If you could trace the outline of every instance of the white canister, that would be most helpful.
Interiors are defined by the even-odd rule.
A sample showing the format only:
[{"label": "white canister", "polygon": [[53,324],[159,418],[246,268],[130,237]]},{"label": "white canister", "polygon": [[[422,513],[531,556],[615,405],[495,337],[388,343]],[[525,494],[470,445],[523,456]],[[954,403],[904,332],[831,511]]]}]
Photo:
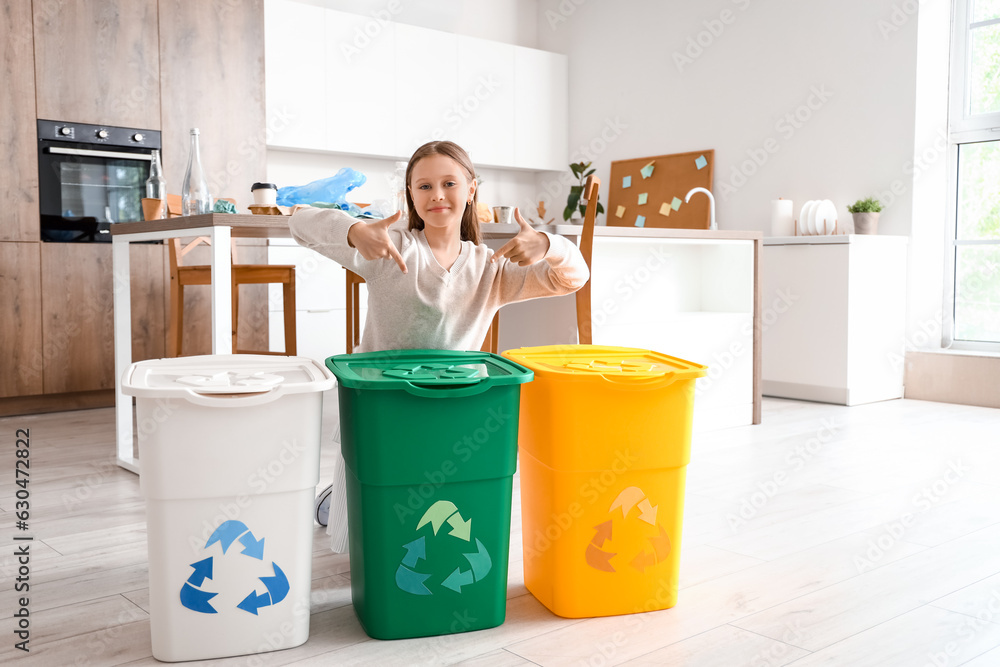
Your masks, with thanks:
[{"label": "white canister", "polygon": [[794,223],[793,204],[792,200],[777,199],[771,201],[771,236],[794,236]]}]

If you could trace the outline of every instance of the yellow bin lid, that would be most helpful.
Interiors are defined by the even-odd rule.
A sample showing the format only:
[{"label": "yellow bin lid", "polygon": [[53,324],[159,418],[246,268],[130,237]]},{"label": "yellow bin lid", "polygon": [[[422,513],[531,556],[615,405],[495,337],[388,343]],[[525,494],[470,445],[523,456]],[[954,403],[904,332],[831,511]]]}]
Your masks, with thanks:
[{"label": "yellow bin lid", "polygon": [[638,389],[661,387],[679,380],[693,379],[706,376],[707,366],[653,351],[637,348],[591,345],[553,345],[514,349],[503,352],[504,356],[532,370],[537,374],[556,374],[563,380],[585,380],[601,379],[619,384],[629,384]]}]

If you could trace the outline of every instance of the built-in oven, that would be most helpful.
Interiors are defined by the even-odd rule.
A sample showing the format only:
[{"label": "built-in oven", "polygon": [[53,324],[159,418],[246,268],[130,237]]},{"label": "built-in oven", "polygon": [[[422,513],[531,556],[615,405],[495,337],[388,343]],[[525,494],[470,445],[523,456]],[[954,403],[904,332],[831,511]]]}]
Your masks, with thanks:
[{"label": "built-in oven", "polygon": [[145,182],[149,175],[152,150],[161,148],[161,135],[159,131],[44,120],[37,120],[38,145],[40,222],[41,240],[52,242],[111,242],[109,229],[112,224],[143,220],[141,200],[145,195]]}]

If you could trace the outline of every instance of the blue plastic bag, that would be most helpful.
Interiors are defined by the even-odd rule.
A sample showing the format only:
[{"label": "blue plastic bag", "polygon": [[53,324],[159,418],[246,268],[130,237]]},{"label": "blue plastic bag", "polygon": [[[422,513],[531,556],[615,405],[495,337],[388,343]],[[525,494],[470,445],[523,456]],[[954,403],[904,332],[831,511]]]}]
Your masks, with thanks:
[{"label": "blue plastic bag", "polygon": [[283,206],[293,206],[297,204],[311,204],[320,203],[339,204],[346,203],[346,194],[352,190],[364,184],[367,180],[365,175],[355,170],[346,167],[339,170],[336,175],[300,186],[287,186],[278,189],[277,204]]}]

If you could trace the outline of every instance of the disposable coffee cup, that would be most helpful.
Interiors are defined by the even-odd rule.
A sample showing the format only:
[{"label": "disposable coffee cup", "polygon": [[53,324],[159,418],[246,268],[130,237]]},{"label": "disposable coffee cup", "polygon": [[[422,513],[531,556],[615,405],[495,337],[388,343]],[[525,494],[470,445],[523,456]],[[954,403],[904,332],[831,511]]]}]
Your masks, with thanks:
[{"label": "disposable coffee cup", "polygon": [[251,190],[255,205],[262,206],[276,206],[276,200],[277,186],[272,183],[263,183],[257,182],[252,185]]}]

